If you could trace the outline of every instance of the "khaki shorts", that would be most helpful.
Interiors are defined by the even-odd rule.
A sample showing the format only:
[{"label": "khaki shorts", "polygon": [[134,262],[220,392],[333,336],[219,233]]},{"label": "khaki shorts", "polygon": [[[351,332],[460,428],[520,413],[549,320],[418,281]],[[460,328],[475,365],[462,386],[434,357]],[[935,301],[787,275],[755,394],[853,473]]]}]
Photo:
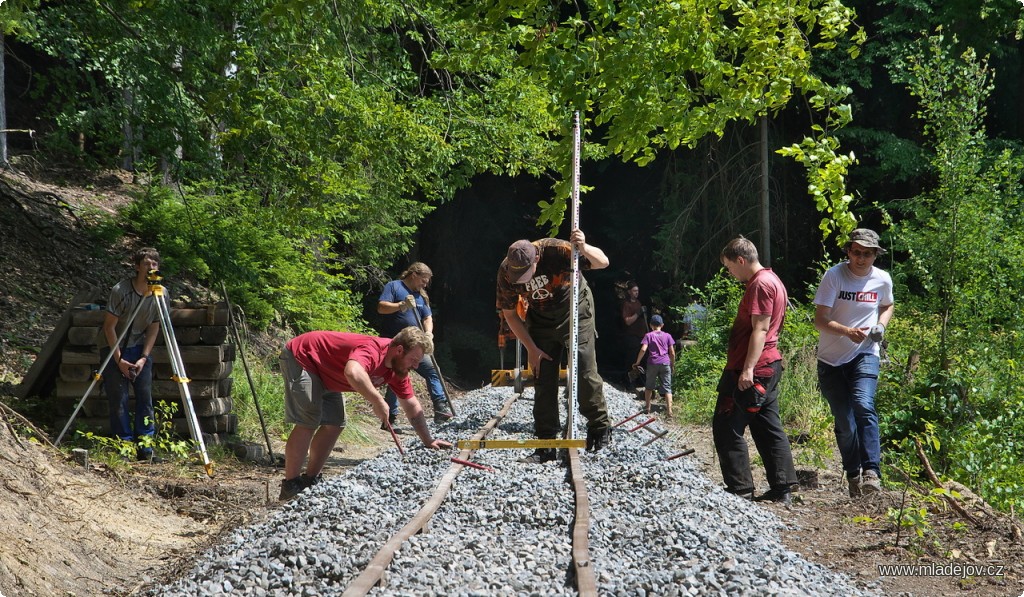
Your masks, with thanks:
[{"label": "khaki shorts", "polygon": [[336,426],[344,428],[346,424],[346,413],[343,393],[325,391],[321,380],[318,376],[303,369],[289,349],[285,348],[280,355],[280,363],[285,389],[285,422],[309,428],[314,428],[324,425]]},{"label": "khaki shorts", "polygon": [[672,394],[672,369],[670,365],[666,364],[648,364],[646,371],[645,390],[657,390],[660,395]]}]

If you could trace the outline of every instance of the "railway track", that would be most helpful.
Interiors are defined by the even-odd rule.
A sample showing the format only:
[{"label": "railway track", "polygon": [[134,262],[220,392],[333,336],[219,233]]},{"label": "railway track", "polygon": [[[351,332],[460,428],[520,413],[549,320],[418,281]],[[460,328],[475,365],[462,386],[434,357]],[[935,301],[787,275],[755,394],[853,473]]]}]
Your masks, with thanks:
[{"label": "railway track", "polygon": [[[649,595],[869,595],[845,578],[786,550],[778,538],[781,521],[768,509],[725,493],[705,476],[695,458],[681,456],[680,438],[660,433],[660,424],[637,412],[640,402],[606,385],[609,413],[616,426],[609,446],[596,454],[570,449],[567,463],[526,464],[517,462],[529,449],[488,449],[440,452],[424,449],[415,438],[405,435],[405,455],[394,448],[337,476],[327,467],[324,482],[307,490],[254,525],[234,530],[224,542],[197,556],[194,569],[148,595],[167,597],[203,595],[304,596],[371,595],[406,596],[443,595],[474,597],[504,596]],[[511,388],[481,388],[460,401],[458,419],[439,427],[435,434],[452,442],[477,438],[483,441],[533,439],[532,388],[516,401]],[[485,468],[452,463],[453,457]]]},{"label": "railway track", "polygon": [[[438,482],[435,489],[408,523],[390,538],[372,559],[367,567],[349,585],[343,593],[344,597],[357,597],[369,594],[376,587],[385,587],[388,568],[405,542],[415,535],[428,529],[431,521],[451,492],[452,487],[461,473],[465,471],[483,470],[494,473],[493,467],[473,463],[470,459],[478,449],[468,448],[462,450]],[[567,468],[566,481],[572,488],[571,562],[566,575],[571,579],[579,595],[586,596],[597,595],[597,585],[589,549],[590,515],[584,470],[580,460],[580,449],[575,447],[559,450],[560,460]],[[505,403],[497,414],[472,437],[472,441],[480,442],[485,449],[491,434],[506,417],[523,394],[515,394]],[[488,528],[466,528],[468,535],[488,532]],[[523,442],[525,448],[533,447],[530,442]]]}]

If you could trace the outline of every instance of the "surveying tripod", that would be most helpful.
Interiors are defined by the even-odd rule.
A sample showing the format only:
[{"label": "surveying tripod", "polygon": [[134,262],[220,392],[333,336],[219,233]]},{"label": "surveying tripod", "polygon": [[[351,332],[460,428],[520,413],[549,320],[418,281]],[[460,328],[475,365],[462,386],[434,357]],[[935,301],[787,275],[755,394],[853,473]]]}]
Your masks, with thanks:
[{"label": "surveying tripod", "polygon": [[[158,270],[150,270],[146,278],[152,296],[158,311],[161,329],[172,368],[172,380],[178,383],[179,392],[184,409],[189,430],[201,457],[206,472],[209,477],[213,476],[212,468],[192,402],[181,354],[175,338],[170,316],[170,311],[161,281],[162,277]],[[102,378],[102,374],[115,353],[112,346],[109,352],[94,375],[93,379],[54,444],[58,446],[96,385]],[[136,306],[123,330],[116,340],[116,345],[120,344],[127,333],[132,329],[135,319],[145,302],[144,296]]]}]

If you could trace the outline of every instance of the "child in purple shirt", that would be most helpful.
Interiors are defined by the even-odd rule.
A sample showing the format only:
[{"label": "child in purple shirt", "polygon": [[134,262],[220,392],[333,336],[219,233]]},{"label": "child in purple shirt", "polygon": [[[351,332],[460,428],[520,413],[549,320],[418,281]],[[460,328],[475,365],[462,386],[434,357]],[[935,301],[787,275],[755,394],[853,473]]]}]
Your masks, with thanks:
[{"label": "child in purple shirt", "polygon": [[645,409],[647,413],[651,413],[651,402],[655,388],[659,388],[659,393],[665,398],[667,416],[672,417],[672,365],[676,359],[675,347],[675,341],[670,334],[662,330],[664,323],[663,318],[659,315],[653,315],[650,321],[652,330],[645,335],[633,367],[638,367],[645,351],[649,351],[646,372],[645,395]]}]

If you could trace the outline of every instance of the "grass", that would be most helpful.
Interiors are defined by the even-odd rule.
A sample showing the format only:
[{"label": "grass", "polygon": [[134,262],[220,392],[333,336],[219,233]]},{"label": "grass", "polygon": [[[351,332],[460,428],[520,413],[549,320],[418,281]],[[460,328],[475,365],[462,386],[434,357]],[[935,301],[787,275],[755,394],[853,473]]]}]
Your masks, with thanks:
[{"label": "grass", "polygon": [[[780,414],[786,431],[794,441],[793,452],[795,464],[825,469],[832,457],[835,442],[831,412],[818,387],[816,349],[818,337],[808,314],[804,308],[797,308],[788,314],[780,342],[785,364],[779,391]],[[730,318],[711,312],[707,326],[699,331],[697,344],[680,350],[673,375],[674,395],[679,420],[694,425],[710,425],[717,400],[717,383],[725,361],[725,341],[732,323]],[[727,302],[719,308],[722,313],[736,308]]]}]

